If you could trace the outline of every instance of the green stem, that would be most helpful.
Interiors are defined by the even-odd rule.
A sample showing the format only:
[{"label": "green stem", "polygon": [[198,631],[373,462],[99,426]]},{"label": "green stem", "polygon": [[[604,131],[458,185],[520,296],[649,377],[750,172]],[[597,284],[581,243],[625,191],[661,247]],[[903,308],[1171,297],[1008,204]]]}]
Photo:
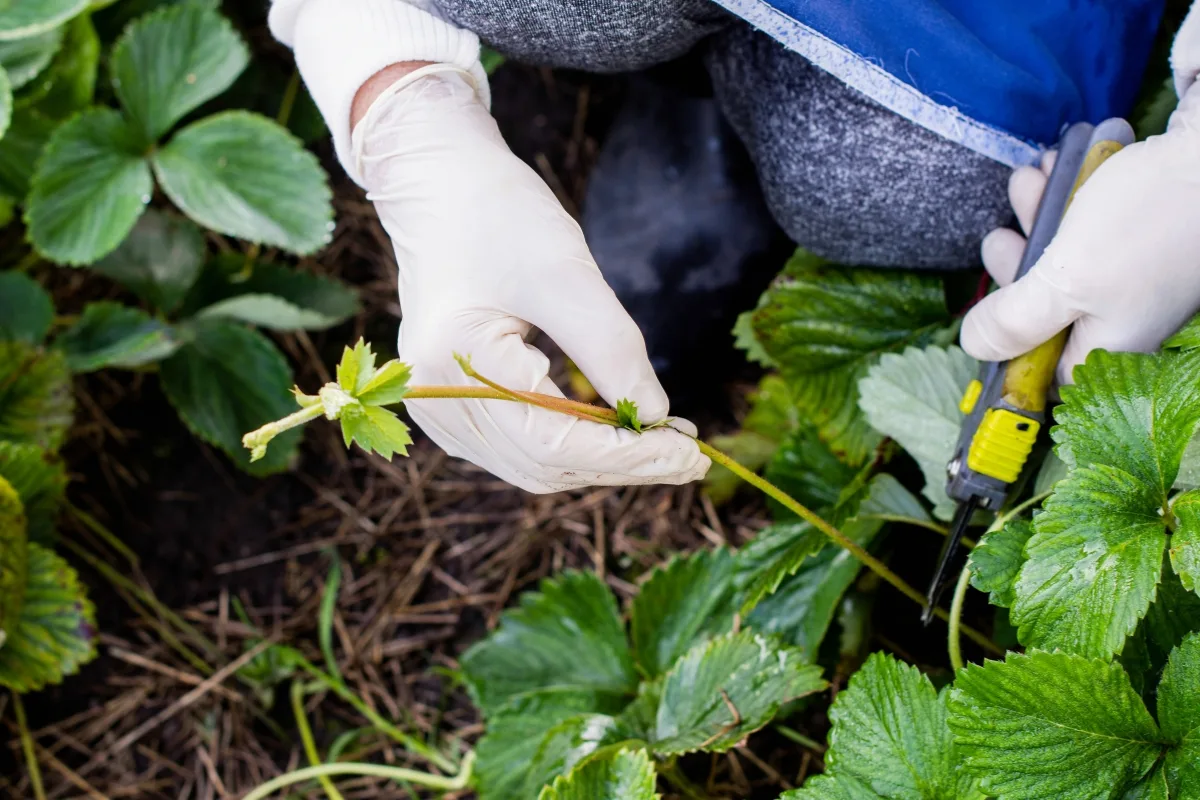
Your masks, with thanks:
[{"label": "green stem", "polygon": [[471,750],[464,758],[461,770],[456,777],[449,778],[409,769],[365,763],[346,763],[324,764],[293,771],[277,777],[245,795],[241,800],[264,800],[276,791],[292,785],[324,776],[347,775],[388,778],[397,781],[405,781],[445,792],[466,789],[471,779],[475,755]]},{"label": "green stem", "polygon": [[789,727],[783,725],[777,724],[774,729],[788,739],[819,754],[826,753],[827,747],[813,739],[800,733]]},{"label": "green stem", "polygon": [[[293,712],[307,758],[312,766],[319,766],[322,762],[315,743],[313,735],[305,714],[304,703],[304,687],[300,681],[293,681],[291,685],[291,700]],[[316,778],[324,790],[329,800],[345,800],[337,789],[328,775],[321,775]]]},{"label": "green stem", "polygon": [[422,757],[447,773],[454,773],[458,769],[454,763],[416,737],[406,734],[369,707],[343,683],[324,672],[305,659],[299,665],[311,676],[343,700],[352,706],[379,730],[387,735],[411,752]]},{"label": "green stem", "polygon": [[31,784],[36,800],[46,800],[39,763],[36,757],[34,742],[29,730],[24,707],[19,694],[13,691],[12,699],[22,747]]},{"label": "green stem", "polygon": [[952,600],[950,611],[948,642],[949,657],[953,668],[956,673],[964,666],[961,650],[960,630],[962,626],[961,619],[966,595],[970,580],[970,567],[968,563],[961,572]]},{"label": "green stem", "polygon": [[290,119],[298,94],[301,81],[301,77],[298,69],[295,69],[285,89],[276,120],[281,127],[288,127]]},{"label": "green stem", "polygon": [[695,800],[710,800],[709,795],[687,778],[676,762],[672,761],[670,764],[660,767],[659,773],[685,797]]},{"label": "green stem", "polygon": [[68,502],[66,507],[69,513],[128,561],[131,567],[138,568],[140,563],[136,554],[126,545],[109,529],[88,513]]}]

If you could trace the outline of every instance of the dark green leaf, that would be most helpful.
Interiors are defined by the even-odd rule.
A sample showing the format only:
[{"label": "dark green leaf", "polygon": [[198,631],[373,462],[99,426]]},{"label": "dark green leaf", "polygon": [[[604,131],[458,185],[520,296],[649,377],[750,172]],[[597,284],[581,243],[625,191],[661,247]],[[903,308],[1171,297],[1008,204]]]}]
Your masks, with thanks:
[{"label": "dark green leaf", "polygon": [[68,480],[63,462],[59,459],[36,445],[0,441],[0,477],[6,480],[19,495],[26,515],[28,536],[33,542],[49,546],[55,539],[55,525]]},{"label": "dark green leaf", "polygon": [[767,724],[785,702],[825,689],[820,668],[808,665],[802,652],[785,646],[775,638],[745,631],[719,637],[696,646],[677,662],[663,678],[650,748],[659,756],[677,755],[700,750],[720,752],[730,749],[747,736]]},{"label": "dark green leaf", "polygon": [[734,612],[737,608],[732,581],[735,558],[727,549],[713,551],[698,551],[686,557],[677,557],[664,567],[655,570],[633,601],[631,609],[631,635],[637,663],[646,676],[653,678],[664,672],[695,645],[717,634],[732,630]]},{"label": "dark green leaf", "polygon": [[1164,764],[1166,782],[1171,788],[1171,797],[1193,798],[1200,795],[1200,633],[1190,635],[1171,655],[1158,688],[1158,716],[1162,731],[1173,746]]},{"label": "dark green leaf", "polygon": [[889,271],[847,268],[829,265],[800,250],[753,312],[751,326],[766,355],[776,363],[791,385],[802,415],[814,422],[835,453],[854,465],[863,462],[879,441],[858,410],[858,382],[881,353],[938,342],[948,343],[954,334],[941,281],[898,270]]},{"label": "dark green leaf", "polygon": [[654,767],[645,751],[633,751],[623,750],[603,758],[590,761],[568,776],[561,777],[540,793],[537,800],[656,800],[660,797],[654,792],[656,776]]},{"label": "dark green leaf", "polygon": [[1026,654],[1010,653],[1005,661],[967,666],[958,676],[951,696],[949,724],[969,769],[980,777],[983,789],[991,795],[1014,800],[1040,800],[1053,797],[1069,797],[1084,800],[1118,797],[1147,773],[1161,754],[1161,734],[1121,667],[1115,663],[1063,653],[1030,652]]},{"label": "dark green leaf", "polygon": [[19,271],[0,273],[0,340],[17,340],[36,345],[42,343],[53,321],[54,309],[50,295],[35,281]]},{"label": "dark green leaf", "polygon": [[1175,88],[1175,82],[1173,78],[1168,78],[1149,101],[1144,104],[1143,112],[1135,121],[1135,129],[1139,140],[1164,133],[1171,115],[1178,105],[1179,98]]},{"label": "dark green leaf", "polygon": [[462,655],[461,663],[476,700],[487,715],[516,696],[542,692],[589,692],[608,696],[632,698],[638,681],[615,600],[605,584],[591,573],[568,572],[554,579],[543,580],[539,591],[522,594],[519,607],[505,612],[496,631]]},{"label": "dark green leaf", "polygon": [[946,468],[954,453],[963,419],[959,404],[967,385],[977,376],[978,364],[957,347],[943,348],[932,347],[922,350],[910,348],[900,354],[885,354],[858,385],[861,396],[859,404],[871,425],[881,433],[894,439],[915,459],[925,475],[924,496],[935,505],[935,515],[946,520],[953,514],[954,505],[945,494]]},{"label": "dark green leaf", "polygon": [[1025,560],[1024,547],[1033,533],[1033,526],[1028,520],[1012,519],[1002,528],[986,532],[970,555],[971,583],[976,589],[990,593],[990,601],[994,606],[1011,607],[1015,601],[1014,584]]},{"label": "dark green leaf", "polygon": [[46,686],[60,683],[64,677],[75,674],[81,666],[95,657],[97,633],[95,623],[95,610],[75,572],[65,561],[46,548],[32,543],[29,547],[29,579],[19,623],[0,650],[0,685],[21,693],[40,690]]},{"label": "dark green leaf", "polygon": [[20,342],[0,342],[0,440],[31,444],[53,451],[61,445],[72,420],[74,406],[69,372],[62,353],[37,349]]},{"label": "dark green leaf", "polygon": [[89,304],[79,319],[56,339],[55,345],[63,351],[71,370],[78,373],[89,372],[108,367],[132,369],[163,360],[173,354],[181,345],[174,330],[142,310],[107,301]]},{"label": "dark green leaf", "polygon": [[50,120],[61,121],[87,108],[93,101],[100,59],[101,43],[88,15],[80,15],[65,26],[63,42],[52,62],[17,98],[18,111],[36,113]]},{"label": "dark green leaf", "polygon": [[0,194],[23,201],[28,193],[35,166],[47,141],[58,124],[37,113],[18,109],[14,115],[11,127],[0,142]]},{"label": "dark green leaf", "polygon": [[1176,496],[1172,507],[1177,523],[1174,533],[1169,540],[1168,551],[1173,569],[1180,579],[1184,587],[1200,594],[1200,490],[1192,490]]},{"label": "dark green leaf", "polygon": [[138,221],[129,235],[115,251],[94,265],[95,270],[122,284],[158,310],[167,313],[174,311],[197,279],[204,261],[205,245],[202,231],[188,220],[150,208]]},{"label": "dark green leaf", "polygon": [[14,90],[20,89],[34,79],[50,64],[63,41],[64,28],[54,28],[29,37],[14,40],[0,41],[0,64],[7,73]]},{"label": "dark green leaf", "polygon": [[0,40],[14,40],[36,35],[55,28],[83,11],[88,7],[90,0],[9,0],[0,9]]},{"label": "dark green leaf", "polygon": [[1023,644],[1047,649],[1058,648],[1085,655],[1108,657],[1119,651],[1152,602],[1160,576],[1167,531],[1160,513],[1156,489],[1117,469],[1105,466],[1076,469],[1056,490],[1034,522],[1034,534],[1025,545],[1026,560],[1014,585],[1013,621]]},{"label": "dark green leaf", "polygon": [[200,280],[185,302],[182,313],[189,315],[201,312],[204,308],[247,294],[276,296],[305,311],[318,315],[322,319],[321,326],[327,326],[341,322],[356,314],[359,308],[357,296],[351,288],[337,280],[297,270],[280,264],[247,262],[245,257],[239,254],[214,258],[205,268]]},{"label": "dark green leaf", "polygon": [[[855,470],[842,463],[820,439],[814,427],[802,426],[784,440],[766,468],[765,478],[806,507],[819,510],[830,508],[837,502],[842,491],[855,477]],[[775,519],[782,521],[798,519],[775,500],[770,500]]]},{"label": "dark green leaf", "polygon": [[602,714],[586,714],[570,718],[549,729],[542,738],[530,766],[523,797],[535,797],[543,787],[552,783],[557,777],[569,774],[576,766],[597,755],[601,748],[628,741],[630,737],[628,732],[618,719]]},{"label": "dark green leaf", "polygon": [[28,578],[29,544],[25,511],[17,491],[4,477],[0,475],[0,654],[8,638],[16,634],[20,624],[20,617],[26,595]]},{"label": "dark green leaf", "polygon": [[252,466],[241,442],[243,434],[294,411],[289,395],[292,379],[287,361],[274,345],[259,333],[231,323],[213,320],[196,322],[191,327],[191,339],[161,365],[161,380],[164,391],[186,425],[196,435],[221,449],[241,468],[253,474],[268,474],[286,468],[298,445],[300,434],[298,430],[282,434],[266,457]]},{"label": "dark green leaf", "polygon": [[142,17],[129,26],[114,47],[111,59],[115,92],[147,144],[155,142],[188,113],[229,87],[249,62],[248,49],[226,19],[217,12],[199,3],[182,3],[163,8]]},{"label": "dark green leaf", "polygon": [[1128,790],[1125,794],[1121,796],[1121,800],[1170,800],[1171,796],[1168,789],[1166,777],[1161,764],[1154,768],[1151,773]]},{"label": "dark green leaf", "polygon": [[805,560],[823,548],[827,541],[826,536],[806,522],[778,523],[759,532],[751,542],[738,553],[735,582],[742,600],[741,613],[746,616],[765,597],[776,591],[783,580],[797,571]]},{"label": "dark green leaf", "polygon": [[901,663],[889,656],[876,653],[851,679],[847,689],[839,694],[829,713],[832,724],[826,761],[827,771],[841,780],[849,779],[870,787],[878,796],[896,800],[937,800],[967,796],[971,781],[959,775],[957,754],[946,721],[947,716],[945,698],[939,696],[930,681],[915,668]]},{"label": "dark green leaf", "polygon": [[71,265],[91,263],[115,249],[126,236],[142,213],[153,187],[151,174],[137,147],[136,140],[120,115],[115,111],[96,108],[84,113],[58,128],[52,136],[35,174],[25,214],[30,235],[38,250],[49,259]]},{"label": "dark green leaf", "polygon": [[476,770],[477,787],[482,797],[488,800],[529,800],[525,785],[533,760],[546,733],[563,721],[580,714],[602,714],[618,711],[623,700],[614,701],[613,696],[586,692],[547,692],[515,697],[513,701],[489,715],[486,732],[476,746],[477,761]]},{"label": "dark green leaf", "polygon": [[152,157],[160,185],[175,204],[196,221],[209,229],[258,243],[276,246],[301,254],[309,254],[329,242],[332,228],[331,194],[324,173],[314,155],[305,150],[301,142],[271,120],[245,112],[234,111],[217,114],[186,127]]}]

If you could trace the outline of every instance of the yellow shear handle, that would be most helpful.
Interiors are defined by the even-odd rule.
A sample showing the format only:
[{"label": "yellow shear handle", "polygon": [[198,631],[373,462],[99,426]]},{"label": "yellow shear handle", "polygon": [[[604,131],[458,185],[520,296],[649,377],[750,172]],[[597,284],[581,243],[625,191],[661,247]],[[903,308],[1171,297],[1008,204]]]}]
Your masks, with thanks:
[{"label": "yellow shear handle", "polygon": [[[1061,357],[1069,331],[1065,329],[1049,340],[1028,352],[1011,360],[1006,371],[1002,392],[1004,401],[1016,408],[1035,413],[1044,412],[1057,365]],[[1102,141],[1093,146],[1085,158],[1067,203],[1068,210],[1078,190],[1106,160],[1123,148],[1121,143],[1113,141]]]}]

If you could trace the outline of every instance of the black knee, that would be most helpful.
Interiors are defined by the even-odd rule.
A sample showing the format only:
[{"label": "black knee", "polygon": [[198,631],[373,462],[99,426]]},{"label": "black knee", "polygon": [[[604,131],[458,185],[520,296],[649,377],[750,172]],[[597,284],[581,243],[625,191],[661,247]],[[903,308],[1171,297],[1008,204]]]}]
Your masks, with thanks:
[{"label": "black knee", "polygon": [[509,0],[436,0],[438,8],[454,23],[477,33],[483,41],[519,61],[542,65],[599,72],[633,71],[662,63],[682,55],[704,37],[720,29],[731,17],[711,0]]},{"label": "black knee", "polygon": [[979,264],[979,243],[988,231],[1012,220],[1005,189],[1010,169],[933,133],[893,113],[759,32],[740,26],[713,38],[706,59],[718,98],[727,117],[749,148],[772,214],[798,244],[823,256],[846,264],[940,268],[968,267]]}]

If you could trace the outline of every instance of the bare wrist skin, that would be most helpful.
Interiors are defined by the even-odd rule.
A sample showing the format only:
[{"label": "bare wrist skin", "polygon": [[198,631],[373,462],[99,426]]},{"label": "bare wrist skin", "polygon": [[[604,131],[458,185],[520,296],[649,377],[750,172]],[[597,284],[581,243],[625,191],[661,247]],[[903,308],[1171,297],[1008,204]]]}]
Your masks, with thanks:
[{"label": "bare wrist skin", "polygon": [[365,82],[357,92],[352,104],[350,121],[352,130],[366,114],[374,101],[389,87],[408,74],[423,67],[428,66],[431,62],[412,61],[393,64],[379,71]]}]

